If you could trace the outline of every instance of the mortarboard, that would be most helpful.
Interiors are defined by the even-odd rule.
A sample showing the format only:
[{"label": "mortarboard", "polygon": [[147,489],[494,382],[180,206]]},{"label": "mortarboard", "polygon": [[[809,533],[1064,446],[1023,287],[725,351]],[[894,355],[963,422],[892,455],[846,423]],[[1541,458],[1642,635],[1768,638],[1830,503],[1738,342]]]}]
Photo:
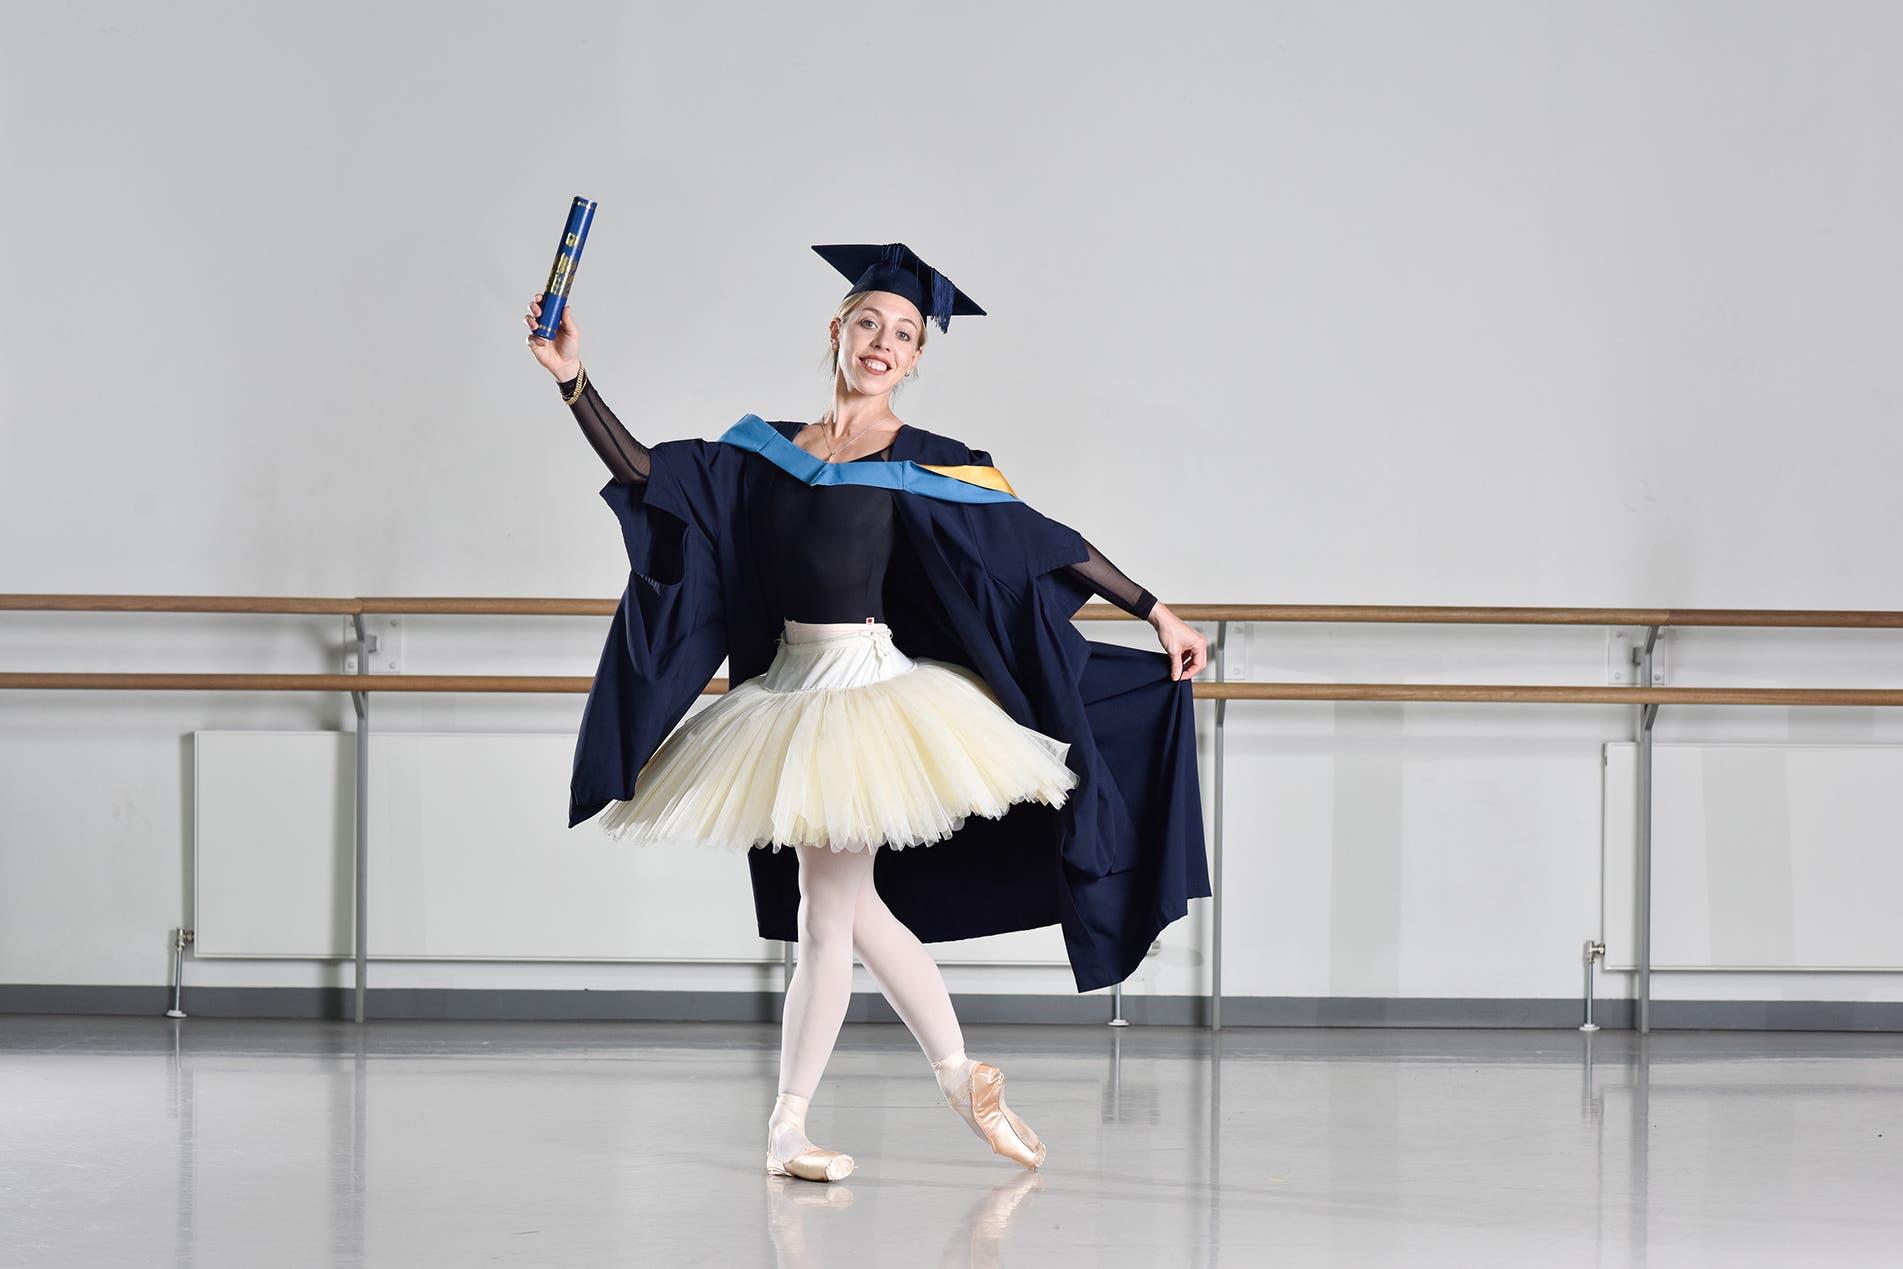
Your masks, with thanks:
[{"label": "mortarboard", "polygon": [[985,310],[902,243],[815,245],[812,249],[854,284],[847,294],[876,290],[896,293],[913,302],[927,319],[937,321],[943,331],[947,331],[952,314],[985,315]]}]

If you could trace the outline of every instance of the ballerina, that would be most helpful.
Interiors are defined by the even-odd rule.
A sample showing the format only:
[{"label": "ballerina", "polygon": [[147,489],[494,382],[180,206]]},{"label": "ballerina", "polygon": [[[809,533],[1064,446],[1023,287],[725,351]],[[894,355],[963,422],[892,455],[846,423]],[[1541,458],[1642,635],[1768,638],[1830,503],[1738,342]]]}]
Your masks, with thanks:
[{"label": "ballerina", "polygon": [[[805,1117],[846,1015],[856,954],[920,1045],[946,1102],[995,1153],[1030,1170],[1045,1162],[1045,1143],[1004,1101],[1004,1072],[970,1056],[942,976],[918,934],[885,902],[874,868],[907,899],[917,924],[920,900],[879,857],[958,851],[971,816],[1004,824],[1015,806],[1046,807],[1045,840],[1088,773],[1121,774],[1098,754],[1081,699],[1067,736],[1052,735],[1016,717],[974,662],[978,640],[917,615],[951,589],[926,577],[917,516],[964,506],[981,515],[1015,515],[1020,534],[1082,555],[1052,568],[1062,599],[1096,593],[1155,627],[1181,691],[1153,698],[1170,720],[1188,711],[1187,679],[1206,664],[1205,640],[1086,542],[1025,508],[984,454],[902,422],[892,410],[893,391],[916,373],[931,317],[947,330],[951,314],[984,312],[902,244],[814,248],[854,283],[828,323],[832,407],[810,425],[745,417],[717,442],[639,443],[606,405],[582,362],[572,304],[553,338],[527,341],[613,478],[602,493],[621,518],[633,568],[578,739],[571,825],[599,812],[601,829],[628,842],[693,842],[749,850],[765,935],[779,888],[769,857],[796,856],[798,962],[783,1007],[778,1095],[767,1125],[766,1166],[770,1174],[837,1182],[855,1169],[852,1156],[813,1144]],[[1021,929],[1059,919],[1031,892],[1002,914],[974,915],[955,893],[943,899],[944,928]],[[1189,790],[1170,790],[1170,840],[1196,838],[1184,896],[1206,895],[1190,728]],[[729,691],[682,722],[718,651],[729,653]],[[725,622],[687,612],[693,579],[704,608],[724,608]],[[927,645],[908,654],[895,643],[894,626]],[[778,629],[769,649],[759,635],[767,615]],[[1003,843],[1039,841],[1034,830],[1017,829]],[[541,313],[538,293],[524,316],[532,331]],[[1181,746],[1164,751],[1182,776]]]}]

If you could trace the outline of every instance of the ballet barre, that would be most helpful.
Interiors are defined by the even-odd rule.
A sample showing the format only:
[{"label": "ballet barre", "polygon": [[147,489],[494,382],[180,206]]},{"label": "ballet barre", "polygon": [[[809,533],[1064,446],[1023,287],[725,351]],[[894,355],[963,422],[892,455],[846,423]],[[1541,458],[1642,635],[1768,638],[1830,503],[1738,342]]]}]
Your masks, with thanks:
[{"label": "ballet barre", "polygon": [[[1654,656],[1659,635],[1669,627],[1739,627],[1798,629],[1903,629],[1903,611],[1185,604],[1171,609],[1188,623],[1214,626],[1212,677],[1193,681],[1193,695],[1214,705],[1212,892],[1208,1026],[1222,1027],[1224,800],[1224,736],[1229,700],[1619,704],[1633,706],[1637,750],[1637,1031],[1651,1030],[1652,736],[1661,705],[1903,706],[1903,689],[1664,687],[1653,683]],[[304,691],[349,693],[357,720],[354,901],[355,1021],[363,1023],[367,987],[368,757],[372,692],[587,693],[593,680],[587,676],[378,674],[369,669],[376,642],[364,619],[371,615],[613,616],[617,600],[435,597],[317,598],[221,596],[0,594],[0,611],[227,613],[347,616],[354,632],[355,673],[328,674],[0,672],[0,690],[213,691]],[[1643,633],[1630,650],[1636,686],[1364,683],[1277,683],[1230,680],[1225,672],[1228,637],[1232,624],[1289,622],[1633,627]],[[1137,620],[1109,603],[1090,603],[1077,612],[1075,620]],[[174,1013],[177,1017],[183,952],[191,932],[175,930]],[[1112,989],[1112,1026],[1124,1026],[1121,983]],[[715,677],[704,693],[724,693],[729,683]],[[1587,971],[1588,1028],[1592,953],[1589,949]],[[793,954],[789,943],[783,956],[789,978]]]}]

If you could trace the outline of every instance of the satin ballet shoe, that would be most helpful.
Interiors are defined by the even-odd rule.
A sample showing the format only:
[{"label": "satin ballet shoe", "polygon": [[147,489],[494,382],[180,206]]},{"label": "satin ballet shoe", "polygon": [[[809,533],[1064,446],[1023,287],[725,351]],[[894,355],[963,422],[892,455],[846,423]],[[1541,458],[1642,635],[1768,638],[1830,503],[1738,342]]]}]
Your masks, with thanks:
[{"label": "satin ballet shoe", "polygon": [[854,1161],[849,1155],[816,1147],[804,1131],[804,1115],[810,1099],[782,1093],[776,1102],[774,1114],[769,1120],[766,1138],[766,1170],[770,1176],[825,1182],[843,1179],[854,1170]]},{"label": "satin ballet shoe", "polygon": [[974,1065],[967,1087],[947,1097],[947,1102],[990,1146],[995,1153],[1028,1169],[1037,1169],[1046,1159],[1046,1148],[1034,1132],[1003,1103],[1004,1076],[998,1068],[979,1061]]},{"label": "satin ballet shoe", "polygon": [[783,1163],[769,1154],[765,1157],[767,1172],[772,1176],[792,1177],[812,1181],[839,1181],[850,1175],[856,1166],[851,1156],[842,1153],[816,1148],[799,1153]]}]

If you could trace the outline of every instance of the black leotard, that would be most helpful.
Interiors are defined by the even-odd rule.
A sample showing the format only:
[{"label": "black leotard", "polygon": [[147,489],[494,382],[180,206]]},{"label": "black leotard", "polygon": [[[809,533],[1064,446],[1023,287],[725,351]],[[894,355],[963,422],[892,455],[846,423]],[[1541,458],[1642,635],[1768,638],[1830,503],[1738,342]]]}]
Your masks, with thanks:
[{"label": "black leotard", "polygon": [[[776,468],[775,478],[762,487],[746,511],[753,540],[762,552],[772,601],[783,618],[808,622],[859,622],[869,617],[883,621],[881,590],[894,545],[893,490],[859,485],[811,486]],[[597,393],[592,375],[571,409],[583,432],[616,480],[630,484],[646,483],[650,472],[648,449],[632,437]],[[1086,541],[1088,560],[1068,567],[1094,592],[1131,615],[1147,619],[1156,601],[1152,594],[1129,579]],[[890,460],[891,446],[853,462]],[[575,379],[559,384],[563,397],[574,391]]]}]

